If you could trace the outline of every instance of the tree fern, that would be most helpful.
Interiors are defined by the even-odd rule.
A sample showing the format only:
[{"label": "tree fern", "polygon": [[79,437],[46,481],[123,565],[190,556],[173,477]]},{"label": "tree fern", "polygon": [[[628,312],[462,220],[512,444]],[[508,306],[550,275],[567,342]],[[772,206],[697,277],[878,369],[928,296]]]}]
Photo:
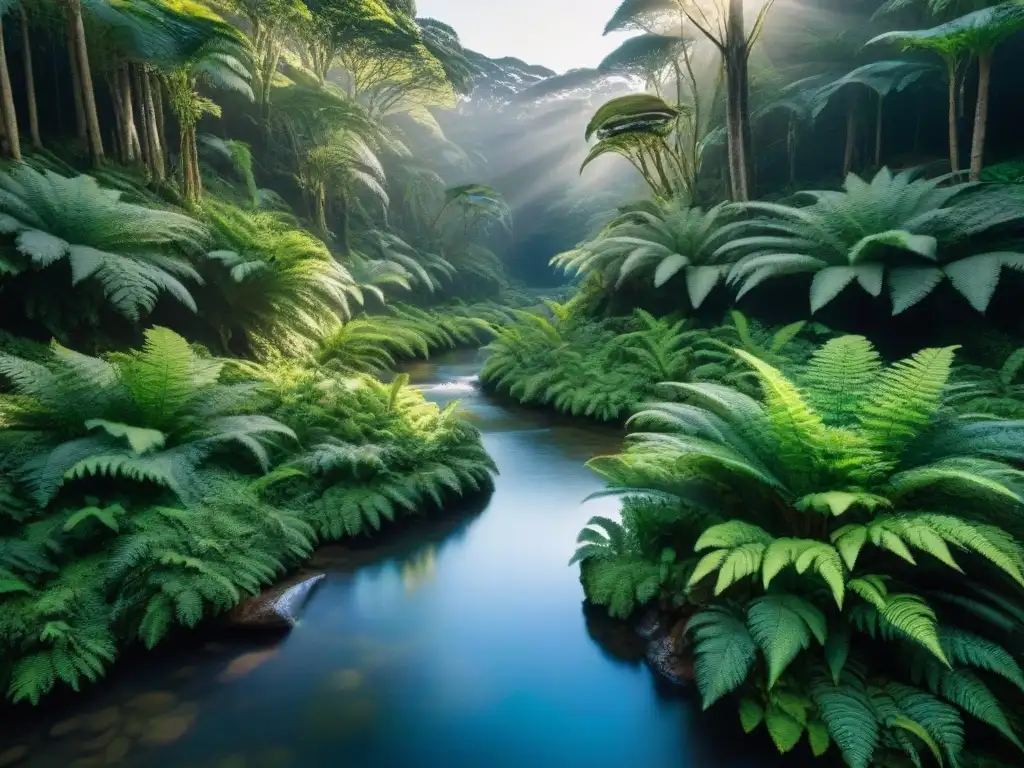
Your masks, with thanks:
[{"label": "tree fern", "polygon": [[883,167],[869,183],[850,173],[840,191],[806,191],[801,194],[811,201],[805,208],[762,202],[735,204],[735,210],[753,215],[723,228],[722,235],[730,238],[714,252],[718,259],[734,263],[728,278],[741,295],[774,277],[797,273],[811,273],[810,304],[812,313],[824,306],[855,281],[869,295],[878,297],[886,285],[894,315],[925,299],[946,277],[977,311],[986,311],[1003,267],[1019,269],[1024,260],[1017,250],[994,250],[989,244],[1000,236],[984,237],[1003,224],[1018,219],[1020,212],[992,213],[1012,208],[1013,191],[994,188],[978,190],[967,184],[946,184],[947,178],[919,179],[910,172],[893,173]]}]

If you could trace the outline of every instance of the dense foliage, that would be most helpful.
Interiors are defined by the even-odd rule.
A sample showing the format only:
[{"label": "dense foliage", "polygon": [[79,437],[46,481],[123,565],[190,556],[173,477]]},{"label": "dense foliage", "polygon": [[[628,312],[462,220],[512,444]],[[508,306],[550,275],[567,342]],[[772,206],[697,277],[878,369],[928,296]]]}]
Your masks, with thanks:
[{"label": "dense foliage", "polygon": [[481,447],[475,429],[457,415],[455,403],[441,411],[399,377],[389,386],[362,374],[343,378],[283,360],[261,365],[209,357],[167,329],[152,328],[141,350],[92,358],[55,344],[48,358],[38,362],[0,355],[0,373],[13,389],[0,399],[0,467],[3,475],[0,553],[3,613],[0,636],[11,698],[37,700],[58,682],[76,687],[101,675],[122,644],[136,638],[151,647],[175,624],[190,626],[233,605],[309,555],[315,542],[378,530],[384,521],[441,506],[449,497],[488,488],[493,465]]},{"label": "dense foliage", "polygon": [[518,321],[503,328],[488,348],[491,352],[481,372],[481,383],[526,404],[548,405],[561,412],[607,421],[622,421],[647,399],[655,395],[661,383],[680,381],[709,381],[732,385],[747,390],[753,385],[753,376],[733,357],[732,348],[738,346],[779,364],[802,360],[814,346],[805,336],[828,332],[819,326],[808,327],[803,338],[798,336],[807,324],[800,322],[777,329],[766,329],[735,311],[726,325],[700,329],[684,319],[656,318],[640,309],[629,318],[592,320],[581,314],[577,300],[565,306],[547,301],[547,313],[518,311]]},{"label": "dense foliage", "polygon": [[[301,3],[76,0],[68,3],[29,2],[0,9],[21,16],[21,62],[0,47],[0,112],[5,160],[0,174],[0,680],[12,700],[37,702],[59,684],[75,688],[100,677],[127,644],[156,645],[177,625],[195,627],[298,566],[320,541],[375,533],[393,519],[435,511],[457,497],[489,489],[495,467],[455,403],[441,410],[399,376],[389,384],[377,380],[400,361],[489,340],[512,316],[490,298],[528,307],[531,297],[510,291],[502,260],[491,250],[513,223],[499,192],[461,177],[465,166],[439,155],[434,165],[414,160],[407,142],[447,143],[432,131],[428,106],[440,106],[468,87],[470,74],[456,38],[447,41],[438,26],[415,21],[411,7],[373,2]],[[32,68],[52,53],[53,78],[71,87],[37,90]],[[28,116],[32,152],[22,150],[18,117]],[[405,132],[389,118],[413,113]],[[12,94],[12,67],[25,86]]]},{"label": "dense foliage", "polygon": [[959,413],[947,398],[955,348],[928,349],[887,367],[864,337],[844,336],[828,342],[792,377],[742,349],[734,353],[755,372],[761,387],[761,400],[722,384],[674,382],[664,386],[677,400],[650,405],[630,420],[635,429],[626,452],[590,462],[627,501],[622,523],[596,517],[580,536],[579,559],[589,597],[622,616],[657,597],[683,609],[705,708],[736,690],[743,727],[750,731],[764,724],[779,750],[789,752],[805,735],[817,756],[834,744],[850,767],[920,762],[929,751],[938,763],[958,764],[966,745],[985,745],[972,721],[988,724],[1019,748],[1019,736],[1011,714],[1024,685],[1011,637],[1022,628],[1018,603],[1024,580],[1024,552],[1020,545],[1021,423]]}]

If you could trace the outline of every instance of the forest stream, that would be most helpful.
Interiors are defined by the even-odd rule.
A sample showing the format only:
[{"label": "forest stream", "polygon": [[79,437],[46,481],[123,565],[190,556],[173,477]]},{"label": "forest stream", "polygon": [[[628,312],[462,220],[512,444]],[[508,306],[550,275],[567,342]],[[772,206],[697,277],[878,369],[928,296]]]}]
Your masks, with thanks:
[{"label": "forest stream", "polygon": [[53,708],[42,721],[4,739],[0,752],[31,746],[22,766],[189,766],[217,768],[308,766],[561,766],[682,766],[706,768],[747,764],[736,752],[738,725],[703,719],[696,697],[657,681],[638,654],[629,659],[628,632],[599,616],[585,617],[577,569],[566,566],[578,531],[592,514],[614,514],[616,500],[581,501],[602,485],[582,462],[617,447],[620,432],[496,402],[478,390],[474,379],[480,363],[475,352],[458,352],[408,367],[412,382],[438,403],[460,398],[501,471],[484,511],[446,524],[440,536],[426,520],[415,541],[397,543],[383,558],[357,568],[332,569],[314,591],[297,626],[277,644],[253,646],[219,638],[126,662],[95,690]]}]

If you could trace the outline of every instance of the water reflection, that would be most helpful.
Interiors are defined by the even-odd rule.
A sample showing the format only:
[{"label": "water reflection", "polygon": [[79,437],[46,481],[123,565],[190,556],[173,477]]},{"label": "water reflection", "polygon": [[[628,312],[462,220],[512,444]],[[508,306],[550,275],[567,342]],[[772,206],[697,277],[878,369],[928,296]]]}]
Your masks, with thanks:
[{"label": "water reflection", "polygon": [[[328,574],[312,596],[300,625],[273,647],[222,641],[124,663],[106,687],[77,699],[67,714],[116,711],[116,725],[71,731],[44,744],[45,730],[27,765],[92,765],[233,767],[262,765],[457,768],[543,766],[602,768],[638,764],[649,768],[765,765],[729,752],[737,728],[733,712],[725,722],[703,719],[687,697],[661,689],[640,659],[642,648],[618,626],[580,608],[583,594],[575,571],[567,566],[579,529],[593,514],[616,514],[613,498],[580,504],[600,483],[581,463],[591,456],[616,449],[620,432],[568,422],[545,413],[512,408],[481,395],[471,382],[479,366],[473,356],[454,356],[410,367],[415,382],[440,404],[460,395],[501,471],[482,515],[473,507],[392,532],[385,549],[349,545],[323,548],[312,565]],[[142,693],[160,712],[145,713],[129,704]]]}]

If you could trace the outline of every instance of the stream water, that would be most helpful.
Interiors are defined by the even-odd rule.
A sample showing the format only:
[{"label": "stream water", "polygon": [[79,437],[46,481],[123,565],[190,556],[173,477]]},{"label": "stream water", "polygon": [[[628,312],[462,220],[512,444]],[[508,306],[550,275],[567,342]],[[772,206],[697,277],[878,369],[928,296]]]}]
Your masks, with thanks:
[{"label": "stream water", "polygon": [[299,625],[276,644],[245,645],[218,639],[125,661],[101,687],[55,707],[39,722],[22,725],[0,742],[0,759],[25,747],[20,766],[192,766],[215,768],[310,766],[509,768],[644,766],[648,768],[766,765],[738,754],[734,712],[723,723],[700,714],[694,695],[660,686],[632,649],[617,647],[605,621],[585,615],[576,569],[567,567],[577,533],[592,514],[615,514],[614,499],[580,504],[600,483],[582,464],[588,457],[616,449],[620,433],[502,404],[480,393],[472,382],[480,364],[475,354],[460,353],[410,367],[412,380],[437,402],[460,398],[501,471],[486,508],[401,543],[373,563],[330,570],[312,594]]}]

